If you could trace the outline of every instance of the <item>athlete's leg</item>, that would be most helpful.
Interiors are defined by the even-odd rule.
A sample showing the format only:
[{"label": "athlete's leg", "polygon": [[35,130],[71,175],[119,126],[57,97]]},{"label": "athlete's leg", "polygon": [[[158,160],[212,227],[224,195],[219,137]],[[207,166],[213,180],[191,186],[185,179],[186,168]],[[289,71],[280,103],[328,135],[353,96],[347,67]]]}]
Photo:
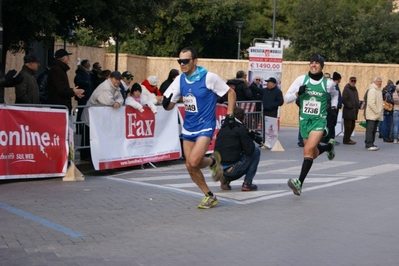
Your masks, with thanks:
[{"label": "athlete's leg", "polygon": [[203,174],[200,169],[208,166],[212,164],[213,160],[209,158],[204,156],[209,146],[211,140],[207,137],[198,137],[196,141],[194,142],[186,140],[183,140],[183,147],[186,160],[186,167],[188,171],[190,176],[196,185],[206,194],[210,191],[205,181]]},{"label": "athlete's leg", "polygon": [[307,175],[310,170],[313,163],[313,161],[319,154],[319,150],[317,146],[321,139],[323,135],[323,131],[310,131],[308,138],[309,139],[304,139],[304,158],[299,178],[299,182],[300,180],[302,186],[304,182]]}]

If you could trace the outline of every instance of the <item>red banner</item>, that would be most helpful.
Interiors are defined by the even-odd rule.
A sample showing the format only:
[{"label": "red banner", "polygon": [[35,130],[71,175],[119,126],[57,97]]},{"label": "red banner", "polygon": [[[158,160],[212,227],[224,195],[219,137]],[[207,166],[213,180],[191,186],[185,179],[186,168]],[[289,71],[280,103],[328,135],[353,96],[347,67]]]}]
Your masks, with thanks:
[{"label": "red banner", "polygon": [[57,109],[26,107],[6,106],[0,108],[0,179],[31,178],[59,176],[64,176],[66,172],[68,151],[67,138],[68,115],[67,110]]}]

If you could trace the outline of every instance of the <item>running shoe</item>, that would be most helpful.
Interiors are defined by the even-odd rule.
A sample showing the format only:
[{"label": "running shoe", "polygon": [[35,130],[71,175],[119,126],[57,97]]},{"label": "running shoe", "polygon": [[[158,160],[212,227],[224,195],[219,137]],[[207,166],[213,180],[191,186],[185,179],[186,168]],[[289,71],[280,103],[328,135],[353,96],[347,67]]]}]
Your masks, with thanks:
[{"label": "running shoe", "polygon": [[198,208],[201,209],[208,209],[217,205],[218,203],[217,199],[215,195],[211,196],[209,195],[205,195],[200,204],[198,204]]},{"label": "running shoe", "polygon": [[302,195],[301,194],[301,191],[302,187],[301,182],[297,179],[289,179],[287,183],[290,188],[292,189],[294,194],[298,196]]},{"label": "running shoe", "polygon": [[334,139],[330,139],[328,142],[329,145],[330,143],[332,147],[330,151],[327,152],[327,156],[329,160],[333,160],[335,156],[335,153],[334,148],[335,144],[336,144]]},{"label": "running shoe", "polygon": [[212,173],[212,179],[216,182],[220,180],[223,175],[223,171],[221,163],[221,156],[219,152],[218,151],[214,151],[210,156],[211,159],[214,159],[215,163],[214,162],[213,166],[210,166],[210,169]]}]

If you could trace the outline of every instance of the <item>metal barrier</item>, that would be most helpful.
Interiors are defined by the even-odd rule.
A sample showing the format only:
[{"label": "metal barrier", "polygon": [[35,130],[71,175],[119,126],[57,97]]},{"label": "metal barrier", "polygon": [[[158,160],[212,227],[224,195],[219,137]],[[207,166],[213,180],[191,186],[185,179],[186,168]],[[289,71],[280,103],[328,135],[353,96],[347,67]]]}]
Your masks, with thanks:
[{"label": "metal barrier", "polygon": [[[90,152],[90,134],[88,125],[89,121],[81,121],[81,115],[85,108],[89,108],[89,106],[77,106],[73,107],[71,114],[71,119],[72,127],[74,131],[74,153],[76,156],[76,151],[80,151],[80,159],[89,159],[91,157]],[[74,156],[74,160],[77,158]],[[83,158],[82,157],[83,154]]]},{"label": "metal barrier", "polygon": [[249,129],[256,132],[261,133],[262,136],[264,136],[264,124],[263,109],[263,105],[262,101],[258,100],[254,101],[238,101],[237,100],[236,105],[244,110],[246,114],[246,118],[244,122],[245,126]]}]

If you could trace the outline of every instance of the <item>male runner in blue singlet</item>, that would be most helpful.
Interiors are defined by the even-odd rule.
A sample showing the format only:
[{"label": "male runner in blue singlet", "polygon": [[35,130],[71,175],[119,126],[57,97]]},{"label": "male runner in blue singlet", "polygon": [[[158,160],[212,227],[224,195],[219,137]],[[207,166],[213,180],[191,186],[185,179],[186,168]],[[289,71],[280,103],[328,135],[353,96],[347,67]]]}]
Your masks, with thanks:
[{"label": "male runner in blue singlet", "polygon": [[182,130],[184,155],[186,159],[186,166],[191,178],[202,191],[205,195],[202,201],[197,207],[201,209],[208,209],[218,204],[216,196],[210,191],[208,186],[205,181],[201,168],[210,167],[214,181],[219,181],[223,173],[220,162],[221,161],[220,154],[216,151],[209,157],[204,156],[210,144],[216,124],[215,109],[216,111],[217,96],[221,97],[227,93],[228,95],[228,107],[225,124],[231,127],[235,127],[235,121],[233,113],[236,97],[235,92],[217,75],[208,71],[201,66],[197,66],[198,58],[198,53],[192,48],[188,47],[181,50],[178,61],[182,74],[176,77],[164,94],[163,107],[167,110],[172,110],[182,96],[185,107],[185,116]]}]

